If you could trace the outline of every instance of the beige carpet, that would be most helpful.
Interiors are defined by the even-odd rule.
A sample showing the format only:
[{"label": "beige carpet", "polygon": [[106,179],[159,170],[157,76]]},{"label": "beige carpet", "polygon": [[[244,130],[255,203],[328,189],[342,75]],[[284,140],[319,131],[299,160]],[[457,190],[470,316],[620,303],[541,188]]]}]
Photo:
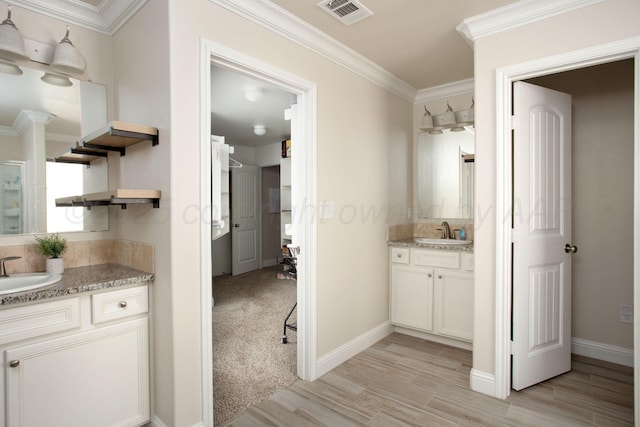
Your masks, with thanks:
[{"label": "beige carpet", "polygon": [[[275,266],[233,277],[229,275],[213,277],[214,308],[213,313],[214,420],[216,426],[221,426],[251,405],[267,398],[273,393],[290,385],[296,380],[296,355],[297,335],[295,331],[287,331],[288,343],[281,345],[282,327],[285,316],[296,300],[296,281],[277,279],[277,272],[282,270],[282,266]],[[295,311],[292,320],[295,324]]]}]

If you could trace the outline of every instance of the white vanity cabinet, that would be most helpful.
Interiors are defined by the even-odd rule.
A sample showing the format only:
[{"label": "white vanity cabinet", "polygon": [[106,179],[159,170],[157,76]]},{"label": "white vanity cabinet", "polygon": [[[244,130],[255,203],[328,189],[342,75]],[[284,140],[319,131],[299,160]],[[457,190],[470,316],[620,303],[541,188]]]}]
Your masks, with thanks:
[{"label": "white vanity cabinet", "polygon": [[406,247],[390,247],[390,322],[395,325],[435,335],[462,341],[471,342],[473,337],[473,301],[474,297],[473,280],[473,257],[471,253],[443,250]]},{"label": "white vanity cabinet", "polygon": [[[75,297],[48,302],[0,310],[0,348],[3,354],[4,406],[4,427],[65,426],[139,426],[150,420],[149,390],[149,357],[148,290],[145,285],[94,294],[82,294]],[[15,332],[7,340],[1,332],[11,327]]]}]

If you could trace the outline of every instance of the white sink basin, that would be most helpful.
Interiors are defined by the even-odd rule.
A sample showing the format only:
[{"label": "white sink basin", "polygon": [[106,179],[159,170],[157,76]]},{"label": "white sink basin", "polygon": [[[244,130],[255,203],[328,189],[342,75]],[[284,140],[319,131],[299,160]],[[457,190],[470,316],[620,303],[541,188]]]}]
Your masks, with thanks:
[{"label": "white sink basin", "polygon": [[443,245],[468,245],[472,243],[472,241],[464,240],[449,239],[429,238],[415,238],[415,242],[424,244]]},{"label": "white sink basin", "polygon": [[11,293],[33,290],[54,284],[60,281],[62,277],[60,274],[54,273],[16,273],[4,278],[0,277],[0,295]]}]

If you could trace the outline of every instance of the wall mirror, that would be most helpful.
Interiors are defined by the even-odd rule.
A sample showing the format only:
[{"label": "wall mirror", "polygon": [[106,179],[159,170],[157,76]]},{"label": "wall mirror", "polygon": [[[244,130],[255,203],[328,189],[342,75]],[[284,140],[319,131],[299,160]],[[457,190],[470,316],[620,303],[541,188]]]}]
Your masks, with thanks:
[{"label": "wall mirror", "polygon": [[106,123],[106,89],[103,85],[72,79],[54,79],[67,86],[52,85],[42,80],[43,71],[22,67],[23,75],[0,74],[0,91],[2,98],[0,105],[0,235],[7,235],[77,231],[102,231],[108,229],[108,207],[96,206],[89,209],[81,207],[55,207],[55,198],[108,190],[108,165],[106,157],[93,161],[88,165],[57,162],[52,160],[70,150],[83,135]]},{"label": "wall mirror", "polygon": [[416,201],[417,215],[418,219],[473,219],[474,195],[474,140],[473,127],[465,127],[464,131],[454,132],[445,129],[442,134],[431,134],[424,132],[418,134],[416,154],[417,158],[417,166],[415,175]]}]

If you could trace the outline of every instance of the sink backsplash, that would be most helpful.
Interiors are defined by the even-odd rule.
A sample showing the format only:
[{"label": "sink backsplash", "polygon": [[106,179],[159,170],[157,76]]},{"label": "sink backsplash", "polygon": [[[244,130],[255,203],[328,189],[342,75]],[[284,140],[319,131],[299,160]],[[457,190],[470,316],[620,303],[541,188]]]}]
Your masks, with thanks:
[{"label": "sink backsplash", "polygon": [[[65,268],[69,268],[111,263],[119,264],[134,268],[150,273],[155,273],[155,246],[151,244],[125,240],[107,239],[105,240],[75,241],[68,241],[67,251],[63,254]],[[18,256],[22,259],[6,262],[7,273],[38,272],[45,271],[46,257],[38,252],[35,243],[26,245],[4,246],[0,247],[0,257]]]},{"label": "sink backsplash", "polygon": [[[420,237],[439,238],[442,232],[436,229],[441,228],[441,220],[440,222],[428,223],[419,223],[395,225],[388,226],[387,235],[387,241],[405,239],[415,237]],[[474,232],[473,223],[465,222],[455,222],[458,220],[450,220],[449,223],[451,230],[458,229],[464,226],[466,234],[466,240],[474,240]],[[456,238],[458,238],[458,232],[456,232]]]}]

